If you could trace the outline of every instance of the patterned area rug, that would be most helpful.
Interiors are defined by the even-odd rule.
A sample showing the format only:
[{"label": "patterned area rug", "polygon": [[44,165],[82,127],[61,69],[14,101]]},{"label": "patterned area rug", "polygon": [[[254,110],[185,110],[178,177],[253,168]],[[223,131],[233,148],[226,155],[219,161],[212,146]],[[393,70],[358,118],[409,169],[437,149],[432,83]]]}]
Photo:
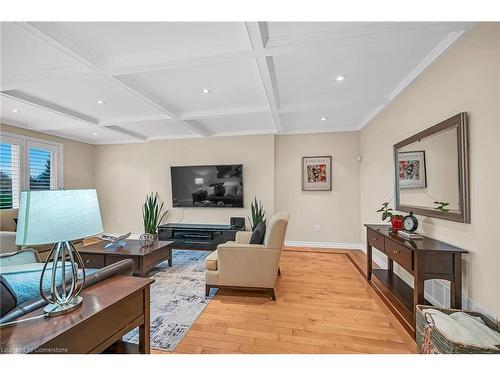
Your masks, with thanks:
[{"label": "patterned area rug", "polygon": [[[211,252],[182,250],[173,250],[173,267],[168,267],[168,262],[163,262],[156,266],[147,276],[156,280],[151,286],[151,307],[150,311],[151,321],[151,348],[173,351],[197,318],[205,308],[215,293],[213,289],[209,297],[205,297],[204,259]],[[138,328],[125,335],[124,340],[133,343],[138,343]]]}]

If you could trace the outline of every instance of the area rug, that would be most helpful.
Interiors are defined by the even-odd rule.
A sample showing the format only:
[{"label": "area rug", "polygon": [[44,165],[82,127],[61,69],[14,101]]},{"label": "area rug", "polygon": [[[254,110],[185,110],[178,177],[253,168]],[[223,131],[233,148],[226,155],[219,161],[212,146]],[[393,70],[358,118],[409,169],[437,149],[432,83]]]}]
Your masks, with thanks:
[{"label": "area rug", "polygon": [[[151,306],[150,310],[151,324],[151,348],[173,351],[197,318],[205,308],[213,296],[216,290],[213,290],[209,297],[205,297],[204,259],[211,252],[201,251],[173,250],[173,267],[168,267],[168,262],[163,262],[156,266],[147,276],[156,280],[151,286]],[[125,341],[138,344],[138,328],[123,337]]]}]

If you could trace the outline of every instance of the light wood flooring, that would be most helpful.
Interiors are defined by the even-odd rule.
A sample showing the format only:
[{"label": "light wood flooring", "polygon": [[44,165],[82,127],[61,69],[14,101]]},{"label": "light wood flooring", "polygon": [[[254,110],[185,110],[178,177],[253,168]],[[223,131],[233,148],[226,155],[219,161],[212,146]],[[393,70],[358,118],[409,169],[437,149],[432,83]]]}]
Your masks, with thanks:
[{"label": "light wood flooring", "polygon": [[[277,301],[273,302],[269,297],[258,292],[224,290],[217,293],[177,347],[174,353],[339,353],[416,353],[415,343],[367,283],[346,254],[363,268],[364,257],[360,251],[346,251],[288,248],[283,253],[281,264],[282,275],[278,280],[276,289]],[[153,353],[166,353],[152,350]]]}]

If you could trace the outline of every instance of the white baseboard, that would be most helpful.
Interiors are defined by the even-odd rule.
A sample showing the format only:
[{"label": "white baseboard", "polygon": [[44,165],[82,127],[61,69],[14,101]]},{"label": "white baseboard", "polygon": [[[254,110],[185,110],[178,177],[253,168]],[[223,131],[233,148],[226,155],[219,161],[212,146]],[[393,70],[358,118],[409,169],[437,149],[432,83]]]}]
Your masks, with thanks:
[{"label": "white baseboard", "polygon": [[302,241],[285,241],[285,246],[298,247],[314,248],[335,249],[352,249],[359,250],[362,248],[362,244],[358,243],[331,242],[324,242]]}]

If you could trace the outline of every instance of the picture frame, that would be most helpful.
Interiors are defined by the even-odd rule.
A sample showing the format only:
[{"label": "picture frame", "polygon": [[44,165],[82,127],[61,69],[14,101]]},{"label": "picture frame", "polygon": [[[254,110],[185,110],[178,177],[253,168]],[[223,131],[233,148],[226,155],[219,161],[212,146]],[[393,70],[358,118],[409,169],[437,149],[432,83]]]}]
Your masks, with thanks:
[{"label": "picture frame", "polygon": [[403,189],[420,188],[427,188],[427,182],[426,165],[425,156],[425,151],[406,151],[404,152],[398,152],[398,170],[399,188]]},{"label": "picture frame", "polygon": [[332,191],[332,156],[308,156],[302,158],[302,191]]}]

